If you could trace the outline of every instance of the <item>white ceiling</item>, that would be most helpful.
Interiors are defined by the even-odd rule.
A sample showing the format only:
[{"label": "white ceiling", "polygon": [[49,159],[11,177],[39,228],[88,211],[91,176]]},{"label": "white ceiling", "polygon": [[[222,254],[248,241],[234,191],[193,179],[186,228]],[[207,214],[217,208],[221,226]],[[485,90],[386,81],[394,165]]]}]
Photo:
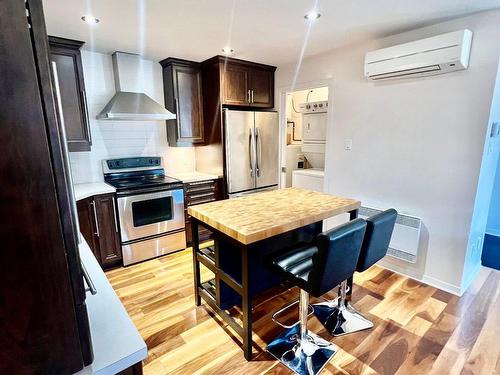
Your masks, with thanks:
[{"label": "white ceiling", "polygon": [[[307,0],[43,0],[48,34],[83,40],[87,49],[110,53],[116,50],[140,54],[157,61],[170,56],[200,61],[221,53],[221,48],[229,43],[235,50],[234,57],[278,65],[295,61],[299,58],[308,28],[308,23],[302,16],[316,5],[322,16],[312,25],[304,56],[313,55],[368,38],[385,36],[442,20],[479,11],[500,7],[500,0],[325,0],[321,1]],[[81,15],[90,13],[101,19],[101,23],[91,26],[80,20]]]}]

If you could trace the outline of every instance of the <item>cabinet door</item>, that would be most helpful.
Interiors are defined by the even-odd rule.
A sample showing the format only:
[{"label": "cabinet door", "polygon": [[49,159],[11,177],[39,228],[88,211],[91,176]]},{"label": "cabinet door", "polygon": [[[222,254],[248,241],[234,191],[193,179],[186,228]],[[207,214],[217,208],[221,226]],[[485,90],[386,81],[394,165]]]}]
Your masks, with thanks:
[{"label": "cabinet door", "polygon": [[94,202],[93,198],[89,198],[78,201],[77,203],[78,219],[79,223],[80,231],[82,235],[91,249],[99,263],[101,263],[101,261],[98,244],[96,241],[96,216],[94,213]]},{"label": "cabinet door", "polygon": [[240,105],[249,106],[250,98],[248,82],[248,69],[246,66],[229,63],[222,63],[222,73],[224,85],[223,96],[223,104],[230,105]]},{"label": "cabinet door", "polygon": [[204,143],[203,124],[202,91],[201,70],[197,68],[185,66],[173,66],[173,80],[174,80],[176,108],[175,109],[177,116],[176,122],[177,128],[177,141],[191,143]]},{"label": "cabinet door", "polygon": [[251,107],[268,108],[273,108],[274,104],[274,72],[269,70],[256,68],[251,68],[249,71],[249,88],[251,91]]},{"label": "cabinet door", "polygon": [[86,97],[80,51],[76,47],[66,48],[59,42],[63,39],[51,37],[50,40],[51,59],[56,65],[59,83],[67,142],[69,151],[90,151],[91,147],[91,140],[86,101]]},{"label": "cabinet door", "polygon": [[110,194],[108,195],[102,195],[94,197],[95,206],[97,218],[97,240],[99,245],[99,249],[101,261],[103,267],[119,263],[122,257],[119,234],[118,231],[118,224],[116,220],[116,212],[114,200],[114,195]]}]

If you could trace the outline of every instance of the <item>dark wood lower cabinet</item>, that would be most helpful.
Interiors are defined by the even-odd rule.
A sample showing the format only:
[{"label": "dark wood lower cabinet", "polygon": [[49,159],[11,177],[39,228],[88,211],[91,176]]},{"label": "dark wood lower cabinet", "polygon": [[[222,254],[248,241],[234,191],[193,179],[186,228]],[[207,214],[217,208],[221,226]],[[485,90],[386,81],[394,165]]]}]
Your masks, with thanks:
[{"label": "dark wood lower cabinet", "polygon": [[118,373],[117,375],[143,375],[143,367],[142,362],[139,362],[134,365]]},{"label": "dark wood lower cabinet", "polygon": [[117,218],[116,214],[115,199],[113,194],[106,194],[104,195],[99,195],[78,201],[77,205],[80,228],[81,233],[89,245],[101,266],[107,268],[114,266],[121,265],[122,261],[122,256]]}]

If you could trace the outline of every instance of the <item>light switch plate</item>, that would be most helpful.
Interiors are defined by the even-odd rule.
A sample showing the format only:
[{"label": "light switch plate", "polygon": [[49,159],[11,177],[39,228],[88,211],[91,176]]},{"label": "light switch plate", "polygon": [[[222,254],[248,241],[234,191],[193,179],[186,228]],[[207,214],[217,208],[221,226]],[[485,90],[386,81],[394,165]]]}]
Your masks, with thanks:
[{"label": "light switch plate", "polygon": [[349,151],[352,150],[352,139],[345,139],[345,150]]},{"label": "light switch plate", "polygon": [[492,124],[490,136],[491,138],[496,137],[500,135],[500,123],[496,122],[492,123]]}]

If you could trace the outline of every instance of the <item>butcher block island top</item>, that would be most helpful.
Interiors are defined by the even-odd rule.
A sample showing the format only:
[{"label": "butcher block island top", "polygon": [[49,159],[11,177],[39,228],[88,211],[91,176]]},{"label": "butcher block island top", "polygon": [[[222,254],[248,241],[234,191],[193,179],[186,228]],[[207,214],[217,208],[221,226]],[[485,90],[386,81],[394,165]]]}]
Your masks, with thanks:
[{"label": "butcher block island top", "polygon": [[333,216],[355,210],[360,207],[360,201],[297,188],[287,188],[283,189],[253,194],[238,198],[224,200],[188,207],[189,215],[231,237],[244,244],[249,244],[326,219]]}]

